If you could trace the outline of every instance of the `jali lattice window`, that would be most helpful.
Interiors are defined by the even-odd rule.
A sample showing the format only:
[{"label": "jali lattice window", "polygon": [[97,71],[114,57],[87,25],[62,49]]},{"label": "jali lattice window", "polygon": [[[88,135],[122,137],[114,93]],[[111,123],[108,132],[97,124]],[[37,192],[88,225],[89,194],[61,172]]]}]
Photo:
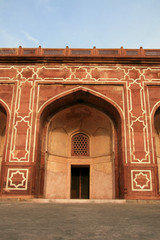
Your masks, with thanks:
[{"label": "jali lattice window", "polygon": [[89,137],[86,135],[82,133],[77,133],[79,134],[75,134],[72,138],[72,146],[71,155],[74,156],[89,156]]}]

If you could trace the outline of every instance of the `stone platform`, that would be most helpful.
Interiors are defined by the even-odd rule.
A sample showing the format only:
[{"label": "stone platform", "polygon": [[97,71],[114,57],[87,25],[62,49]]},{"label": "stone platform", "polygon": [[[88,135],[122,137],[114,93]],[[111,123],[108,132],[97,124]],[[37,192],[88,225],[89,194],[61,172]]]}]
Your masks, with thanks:
[{"label": "stone platform", "polygon": [[138,200],[140,199],[135,200],[119,199],[55,199],[37,198],[26,198],[22,197],[16,198],[18,197],[14,197],[10,198],[0,198],[0,203],[12,203],[16,202],[25,203],[35,203],[40,204],[38,203],[55,204],[160,204],[160,200],[159,199],[155,200],[148,200],[144,199]]}]

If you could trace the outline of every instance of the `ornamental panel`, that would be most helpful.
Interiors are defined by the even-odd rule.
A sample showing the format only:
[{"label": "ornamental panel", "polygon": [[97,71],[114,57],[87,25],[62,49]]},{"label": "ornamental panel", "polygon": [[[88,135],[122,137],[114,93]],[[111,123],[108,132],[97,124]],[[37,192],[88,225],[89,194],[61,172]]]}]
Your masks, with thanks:
[{"label": "ornamental panel", "polygon": [[131,181],[132,191],[152,191],[152,183],[151,170],[131,170]]},{"label": "ornamental panel", "polygon": [[146,102],[144,90],[144,87],[142,83],[143,78],[143,74],[141,70],[134,67],[133,68],[128,70],[128,75],[127,90],[128,102],[127,100],[128,108],[128,123],[129,133],[130,155],[130,162],[133,163],[141,164],[150,163],[149,143],[148,139],[149,137],[148,128],[148,124],[146,114]]},{"label": "ornamental panel", "polygon": [[16,103],[16,108],[15,112],[14,123],[12,134],[11,142],[10,157],[10,162],[28,162],[29,160],[30,152],[30,148],[32,123],[33,104],[34,92],[34,83],[31,81],[24,80],[26,81],[20,81],[18,84],[18,88],[16,100],[15,105]]},{"label": "ornamental panel", "polygon": [[6,186],[6,190],[5,188],[6,192],[8,190],[27,190],[28,180],[28,172],[29,170],[27,169],[12,168],[8,169],[8,170]]}]

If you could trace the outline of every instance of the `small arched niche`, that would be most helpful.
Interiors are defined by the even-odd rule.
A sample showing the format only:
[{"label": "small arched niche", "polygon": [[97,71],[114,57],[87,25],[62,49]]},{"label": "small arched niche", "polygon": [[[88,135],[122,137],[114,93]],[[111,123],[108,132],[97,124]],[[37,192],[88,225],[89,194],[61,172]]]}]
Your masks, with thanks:
[{"label": "small arched niche", "polygon": [[[72,182],[76,180],[72,178],[72,169],[75,173],[80,174],[86,168],[88,168],[89,187],[88,188],[88,198],[95,199],[110,199],[115,197],[115,184],[114,161],[114,127],[110,118],[102,112],[90,106],[83,104],[76,104],[74,105],[62,110],[54,115],[50,120],[48,124],[46,151],[47,151],[45,178],[45,198],[73,198],[78,195],[73,195]],[[74,198],[83,198],[83,196],[79,196]],[[75,177],[82,178],[79,175]],[[81,181],[80,186],[81,188],[82,183]]]},{"label": "small arched niche", "polygon": [[159,185],[159,193],[160,191],[160,109],[159,107],[155,114],[154,119],[154,128],[155,132],[154,130],[155,136],[155,150],[157,162],[158,167],[158,171]]},{"label": "small arched niche", "polygon": [[6,129],[7,115],[5,110],[0,104],[0,167],[3,159],[4,153],[5,139],[6,133]]}]

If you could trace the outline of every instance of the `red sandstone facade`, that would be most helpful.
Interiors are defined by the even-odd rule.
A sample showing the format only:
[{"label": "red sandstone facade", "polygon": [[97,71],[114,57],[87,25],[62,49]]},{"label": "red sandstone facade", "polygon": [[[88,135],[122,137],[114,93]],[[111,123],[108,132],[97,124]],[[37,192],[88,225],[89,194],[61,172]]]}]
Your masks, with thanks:
[{"label": "red sandstone facade", "polygon": [[[0,49],[0,158],[1,162],[0,183],[0,192],[2,197],[18,196],[31,197],[62,198],[71,198],[74,182],[72,172],[76,167],[80,173],[86,167],[88,171],[88,198],[95,199],[120,198],[129,199],[160,199],[159,191],[160,167],[160,50],[152,49],[95,49],[72,49],[68,48],[64,49],[28,49],[19,47],[18,49]],[[82,198],[81,193],[77,196],[73,194],[73,198]]]}]

